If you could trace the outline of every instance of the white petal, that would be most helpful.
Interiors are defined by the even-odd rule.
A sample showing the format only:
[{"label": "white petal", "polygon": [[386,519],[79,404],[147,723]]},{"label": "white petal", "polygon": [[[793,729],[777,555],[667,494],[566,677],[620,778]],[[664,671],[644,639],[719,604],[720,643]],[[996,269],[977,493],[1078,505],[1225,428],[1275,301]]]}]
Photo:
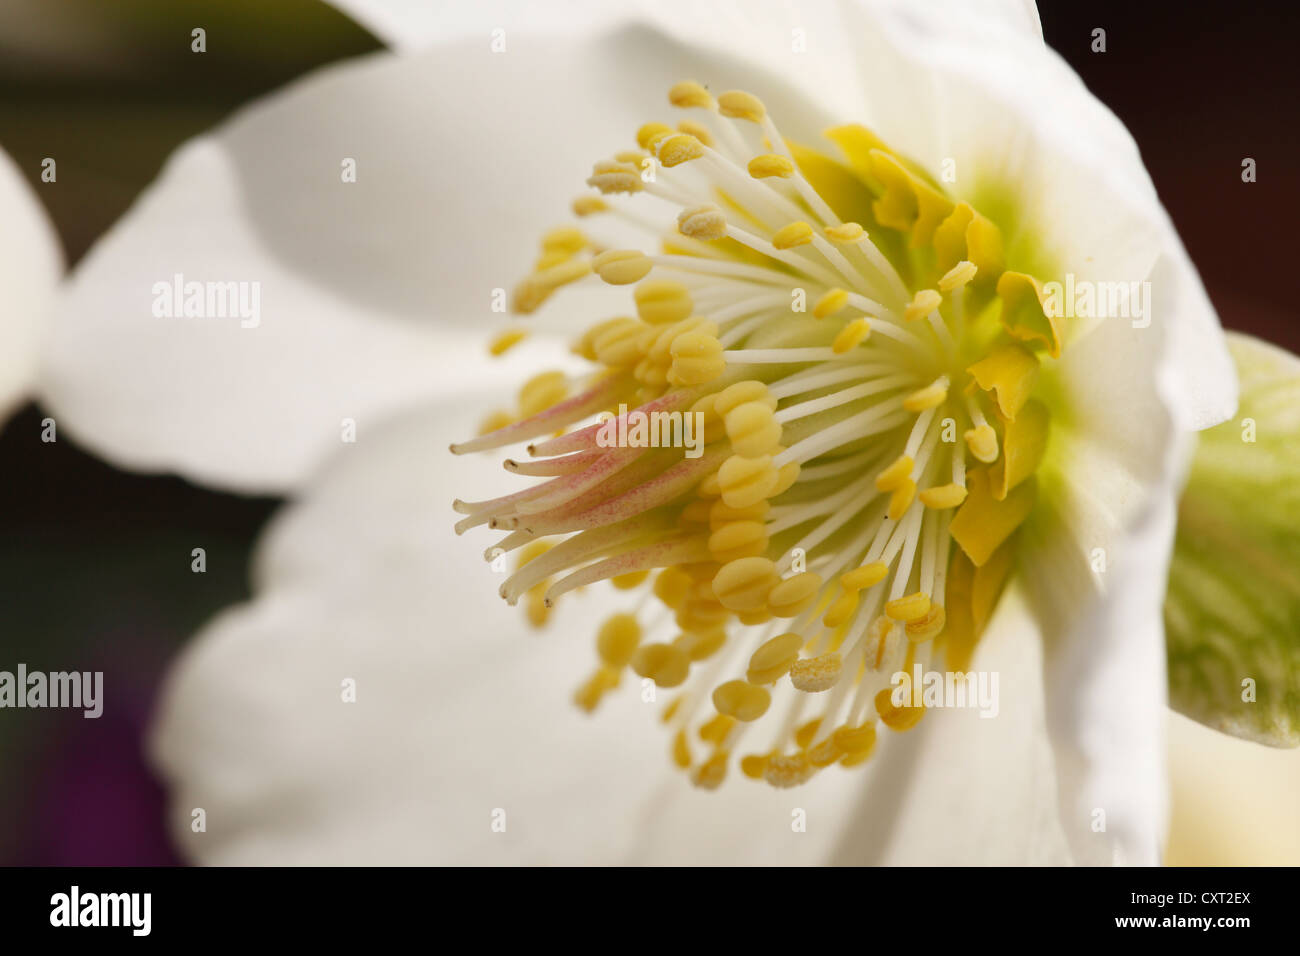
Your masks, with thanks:
[{"label": "white petal", "polygon": [[1048,716],[1056,753],[1065,830],[1079,863],[1154,864],[1164,827],[1166,799],[1161,732],[1166,695],[1162,612],[1165,580],[1174,532],[1176,496],[1189,455],[1189,440],[1171,412],[1178,387],[1165,351],[1169,346],[1159,326],[1135,330],[1130,324],[1110,319],[1066,352],[1062,365],[1065,400],[1076,419],[1052,435],[1056,448],[1040,473],[1041,508],[1024,531],[1022,567],[1047,640]]},{"label": "white petal", "polygon": [[[372,31],[375,35],[397,49],[415,50],[467,36],[488,44],[494,30],[504,30],[508,48],[512,33],[561,33],[572,35],[581,30],[594,31],[635,22],[649,23],[685,41],[753,57],[789,51],[790,30],[802,28],[820,55],[850,52],[853,39],[834,30],[837,5],[828,3],[801,3],[785,0],[713,0],[705,5],[684,0],[626,0],[617,4],[596,0],[568,0],[561,6],[516,0],[445,0],[436,4],[417,0],[331,0],[332,4]],[[928,5],[938,13],[968,14],[1041,39],[1041,26],[1034,0],[929,0]],[[770,50],[755,38],[779,35],[781,43]],[[836,45],[827,51],[824,44]]]},{"label": "white petal", "polygon": [[[568,696],[592,665],[592,631],[610,602],[601,592],[581,595],[538,635],[494,594],[500,579],[478,556],[489,535],[453,536],[449,500],[458,490],[486,496],[519,484],[490,460],[452,459],[444,449],[480,396],[452,414],[408,418],[367,437],[334,462],[304,499],[280,516],[258,554],[258,599],[219,617],[191,646],[169,678],[151,748],[172,791],[173,831],[190,856],[207,863],[589,863],[1046,862],[1063,858],[1043,716],[1037,636],[1021,606],[1008,600],[979,653],[977,666],[1001,670],[1001,713],[983,720],[974,712],[933,712],[918,731],[883,742],[874,766],[850,772],[834,767],[800,790],[778,792],[734,775],[717,794],[701,793],[668,767],[667,741],[654,707],[641,703],[638,686],[623,686],[591,719],[578,714]],[[357,703],[341,702],[341,681],[356,680]],[[206,810],[207,832],[190,831],[194,807]],[[496,808],[506,810],[506,833],[490,828]],[[792,828],[796,808],[806,812],[807,832]]]},{"label": "white petal", "polygon": [[5,301],[0,310],[0,426],[14,408],[26,399],[35,377],[38,351],[55,285],[63,268],[63,259],[59,244],[47,215],[18,168],[8,154],[0,150],[0,285]]}]

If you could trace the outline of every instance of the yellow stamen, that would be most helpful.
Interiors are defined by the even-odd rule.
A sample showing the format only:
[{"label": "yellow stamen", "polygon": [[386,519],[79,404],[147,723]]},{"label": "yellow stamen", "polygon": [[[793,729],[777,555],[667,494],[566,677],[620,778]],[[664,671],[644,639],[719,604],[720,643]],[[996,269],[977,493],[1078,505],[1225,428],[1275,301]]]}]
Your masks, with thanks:
[{"label": "yellow stamen", "polygon": [[741,722],[749,722],[757,719],[767,712],[771,699],[770,694],[765,688],[751,684],[742,680],[733,680],[720,685],[713,691],[712,698],[714,705],[720,713],[732,717]]},{"label": "yellow stamen", "polygon": [[848,303],[849,294],[846,290],[839,288],[834,288],[823,295],[813,307],[813,316],[819,319],[831,316],[842,310]]},{"label": "yellow stamen", "polygon": [[755,651],[750,659],[746,676],[747,681],[752,684],[767,684],[774,683],[787,673],[797,659],[804,640],[799,634],[787,633],[768,640]]},{"label": "yellow stamen", "polygon": [[725,92],[718,97],[718,105],[720,113],[726,117],[742,119],[757,123],[762,122],[766,115],[765,105],[756,97],[749,93],[737,90]]},{"label": "yellow stamen", "polygon": [[712,109],[714,105],[713,98],[702,85],[694,81],[682,81],[672,86],[668,95],[670,104],[680,108],[697,108]]},{"label": "yellow stamen", "polygon": [[489,344],[489,353],[494,356],[500,356],[504,354],[514,346],[525,339],[528,334],[526,330],[520,329],[505,329],[496,335]]},{"label": "yellow stamen", "polygon": [[609,250],[594,257],[591,262],[591,267],[604,282],[613,285],[626,285],[638,282],[648,274],[653,264],[645,254],[637,250]]},{"label": "yellow stamen", "polygon": [[885,612],[890,619],[906,623],[922,619],[929,613],[931,606],[930,596],[922,592],[916,592],[910,595],[892,600],[886,603]]},{"label": "yellow stamen", "polygon": [[778,229],[772,238],[772,245],[779,250],[786,250],[812,242],[813,228],[806,222],[798,221],[788,224]]},{"label": "yellow stamen", "polygon": [[747,167],[750,176],[756,179],[771,178],[788,178],[794,174],[794,164],[788,157],[772,154],[762,154],[750,160]]},{"label": "yellow stamen", "polygon": [[828,653],[817,657],[798,660],[792,666],[790,672],[791,682],[798,690],[809,693],[816,693],[828,690],[837,682],[842,671],[842,662],[839,653]]},{"label": "yellow stamen", "polygon": [[865,317],[859,317],[846,324],[835,337],[832,344],[832,350],[838,354],[845,354],[866,340],[870,333],[870,327]]}]

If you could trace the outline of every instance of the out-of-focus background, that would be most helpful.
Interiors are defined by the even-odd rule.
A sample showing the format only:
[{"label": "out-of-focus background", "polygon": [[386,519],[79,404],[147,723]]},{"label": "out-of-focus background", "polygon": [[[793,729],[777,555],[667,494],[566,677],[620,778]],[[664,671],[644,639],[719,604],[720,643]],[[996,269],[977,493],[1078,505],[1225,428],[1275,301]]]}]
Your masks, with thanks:
[{"label": "out-of-focus background", "polygon": [[[31,404],[4,426],[0,440],[0,668],[103,670],[108,704],[101,720],[84,720],[78,710],[0,710],[0,820],[0,864],[162,864],[179,862],[162,829],[163,796],[139,750],[160,676],[171,655],[216,610],[248,597],[248,558],[257,533],[279,502],[213,493],[171,477],[128,474],[99,462],[62,437],[56,444],[40,441],[42,410]],[[49,211],[72,267],[147,185],[171,151],[248,101],[324,64],[382,48],[372,36],[327,5],[307,0],[6,0],[0,6],[0,144],[16,160]],[[1297,247],[1293,225],[1300,210],[1300,152],[1295,125],[1298,93],[1294,38],[1300,19],[1289,3],[1149,4],[1047,0],[1041,4],[1045,38],[1126,123],[1225,323],[1300,352],[1300,322],[1293,288]],[[1176,719],[1173,863],[1275,863],[1300,861],[1300,820],[1294,812],[1300,786],[1300,752],[1275,752],[1196,730]],[[207,574],[190,574],[188,553],[196,540],[207,547]],[[192,55],[189,32],[197,25],[207,30],[208,53]],[[41,160],[57,156],[58,183],[40,183]],[[1258,182],[1241,183],[1241,163],[1247,156],[1257,161]],[[1106,30],[1106,52],[1092,52],[1097,28]]]}]

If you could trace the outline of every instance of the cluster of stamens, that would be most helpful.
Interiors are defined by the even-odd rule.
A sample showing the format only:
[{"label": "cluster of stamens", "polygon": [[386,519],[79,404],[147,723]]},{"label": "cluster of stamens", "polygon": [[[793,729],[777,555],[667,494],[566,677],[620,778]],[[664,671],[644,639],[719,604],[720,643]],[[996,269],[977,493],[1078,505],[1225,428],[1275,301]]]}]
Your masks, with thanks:
[{"label": "cluster of stamens", "polygon": [[[592,711],[629,670],[660,688],[683,688],[664,709],[674,759],[700,787],[717,787],[735,754],[745,775],[781,787],[797,785],[831,763],[854,766],[869,759],[880,725],[902,732],[918,724],[924,707],[893,703],[891,675],[939,661],[963,670],[1012,565],[1015,531],[1030,513],[1048,432],[1047,408],[1032,397],[1043,353],[1055,359],[1062,345],[1034,277],[1007,269],[999,228],[967,203],[952,200],[925,172],[858,125],[830,130],[844,161],[784,140],[760,100],[739,90],[715,96],[689,81],[669,92],[673,106],[703,111],[705,122],[643,125],[635,149],[598,162],[573,210],[582,223],[548,232],[534,270],[515,290],[514,311],[527,315],[563,287],[583,281],[633,286],[633,314],[599,321],[574,348],[598,367],[588,376],[543,372],[522,386],[516,412],[497,415],[478,438],[452,447],[459,454],[527,442],[528,460],[506,460],[509,471],[542,479],[511,495],[476,503],[456,502],[458,533],[481,524],[506,533],[485,556],[518,551],[519,565],[500,590],[540,625],[559,596],[602,580],[643,593],[635,608],[607,619],[596,634],[597,668],[575,693],[579,706]],[[610,414],[629,429],[637,417],[694,415],[703,427],[701,452],[641,443],[610,447],[598,440]],[[613,247],[597,238],[603,219],[646,232],[650,250]],[[497,355],[525,337],[512,327],[491,345]],[[653,219],[634,208],[641,203],[675,214]]]}]

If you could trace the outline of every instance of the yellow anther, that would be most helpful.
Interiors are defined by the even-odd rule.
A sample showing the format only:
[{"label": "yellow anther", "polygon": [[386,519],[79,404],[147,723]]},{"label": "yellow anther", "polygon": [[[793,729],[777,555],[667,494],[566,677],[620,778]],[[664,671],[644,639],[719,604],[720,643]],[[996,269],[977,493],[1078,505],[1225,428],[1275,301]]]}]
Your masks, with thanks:
[{"label": "yellow anther", "polygon": [[826,627],[835,628],[849,620],[857,610],[859,602],[859,590],[847,590],[842,591],[823,616],[823,623]]},{"label": "yellow anther", "polygon": [[908,730],[916,726],[924,715],[925,709],[923,705],[916,706],[906,705],[902,707],[896,707],[892,701],[893,688],[886,688],[877,693],[874,700],[875,705],[882,722],[892,730],[900,732]]},{"label": "yellow anther", "polygon": [[683,210],[678,217],[678,229],[685,236],[704,241],[709,241],[725,238],[727,231],[727,218],[719,207],[712,205],[704,205]]},{"label": "yellow anther", "polygon": [[583,218],[607,211],[609,207],[605,201],[596,196],[581,196],[574,199],[571,207],[574,214],[579,217]]},{"label": "yellow anther", "polygon": [[967,284],[974,278],[978,270],[974,263],[968,260],[962,260],[945,273],[937,283],[939,291],[946,294]]},{"label": "yellow anther", "polygon": [[942,376],[938,379],[924,388],[910,394],[903,401],[904,409],[911,412],[918,412],[939,406],[947,400],[949,381],[947,376]]},{"label": "yellow anther", "polygon": [[721,343],[715,336],[702,331],[694,331],[682,334],[673,339],[670,352],[673,357],[668,381],[683,385],[695,385],[704,384],[715,379],[725,371],[726,363],[722,353]]},{"label": "yellow anther", "polygon": [[812,693],[822,692],[830,689],[838,680],[843,669],[840,654],[831,652],[817,657],[798,660],[791,666],[790,679],[795,688],[803,692]]},{"label": "yellow anther", "polygon": [[815,771],[804,752],[791,755],[775,755],[770,757],[764,770],[763,778],[769,785],[783,789],[789,788],[803,784],[812,776]]},{"label": "yellow anther", "polygon": [[852,768],[860,765],[866,762],[872,754],[872,750],[868,750],[857,753],[846,754],[840,761],[840,766],[847,768]]},{"label": "yellow anther", "polygon": [[921,643],[932,639],[942,632],[946,622],[946,615],[943,607],[938,605],[932,605],[925,616],[906,623],[905,632],[908,638],[915,643]]},{"label": "yellow anther", "polygon": [[996,432],[991,426],[984,424],[965,431],[963,438],[973,456],[979,461],[987,464],[996,460],[998,456],[998,445]]},{"label": "yellow anther", "polygon": [[713,754],[705,761],[693,770],[691,774],[692,783],[696,786],[706,790],[715,790],[724,782],[730,755],[722,750]]},{"label": "yellow anther", "polygon": [[842,726],[833,732],[832,738],[844,753],[853,755],[865,753],[869,754],[874,748],[877,738],[875,722],[863,724],[857,727]]},{"label": "yellow anther", "polygon": [[815,304],[813,310],[814,317],[819,319],[831,316],[842,310],[848,303],[849,294],[846,290],[839,288],[833,288],[823,295]]},{"label": "yellow anther", "polygon": [[765,607],[757,610],[736,612],[736,616],[742,625],[749,627],[759,626],[768,623],[772,620],[772,613]]},{"label": "yellow anther", "polygon": [[820,718],[814,718],[806,722],[796,728],[794,736],[796,745],[802,750],[806,750],[815,738],[822,722]]},{"label": "yellow anther", "polygon": [[674,640],[673,645],[685,653],[692,662],[702,661],[710,657],[724,646],[727,638],[725,627],[716,626],[707,630],[684,633]]},{"label": "yellow anther", "polygon": [[695,159],[699,158],[705,154],[705,149],[702,143],[693,136],[683,133],[674,133],[669,136],[659,140],[656,148],[659,161],[665,168],[672,168]]},{"label": "yellow anther", "polygon": [[638,282],[649,273],[653,265],[652,261],[643,253],[638,250],[609,250],[594,257],[591,261],[591,267],[604,282],[613,285],[626,285]]},{"label": "yellow anther", "polygon": [[750,160],[747,167],[750,176],[756,179],[769,178],[786,178],[792,176],[794,172],[794,164],[788,157],[772,154],[762,154]]},{"label": "yellow anther", "polygon": [[861,240],[865,235],[865,229],[857,222],[847,222],[839,225],[827,227],[825,231],[827,237],[834,242],[846,244],[855,243]]},{"label": "yellow anther", "polygon": [[683,651],[669,644],[657,643],[640,646],[635,652],[630,661],[632,668],[639,676],[653,680],[657,686],[666,688],[678,686],[684,682],[689,672],[689,658]]},{"label": "yellow anther", "polygon": [[777,479],[770,493],[772,497],[780,495],[793,486],[799,475],[801,467],[798,462],[788,462],[777,470]]},{"label": "yellow anther", "polygon": [[839,760],[843,753],[832,737],[822,741],[808,751],[808,757],[810,762],[814,767],[821,768],[829,766]]},{"label": "yellow anther", "polygon": [[772,410],[776,408],[777,400],[771,395],[767,385],[761,381],[747,380],[731,385],[715,395],[714,409],[719,416],[725,416],[734,409],[745,403],[760,402]]},{"label": "yellow anther", "polygon": [[593,359],[610,368],[626,368],[634,365],[641,359],[642,355],[637,339],[641,324],[627,316],[608,322],[591,338],[589,350]]},{"label": "yellow anther", "polygon": [[708,547],[711,555],[719,562],[726,562],[745,557],[761,556],[767,548],[768,536],[765,523],[757,521],[737,521],[722,526],[709,536]]},{"label": "yellow anther", "polygon": [[740,762],[741,772],[750,779],[758,780],[763,778],[765,770],[770,759],[769,755],[745,755]]},{"label": "yellow anther", "polygon": [[608,160],[602,160],[594,164],[592,174],[586,181],[587,185],[592,186],[604,194],[641,192],[643,186],[638,165]]},{"label": "yellow anther", "polygon": [[734,90],[725,92],[718,97],[718,107],[722,115],[728,117],[742,119],[757,123],[761,122],[766,117],[766,110],[764,105],[757,97],[747,92]]},{"label": "yellow anther", "polygon": [[652,588],[655,595],[668,607],[675,610],[683,604],[693,585],[692,581],[688,574],[679,567],[674,566],[663,569],[656,578]]},{"label": "yellow anther", "polygon": [[[695,598],[688,598],[675,614],[675,621],[686,633],[694,635],[711,633],[726,622],[728,615],[728,610],[715,600],[706,600]],[[695,647],[695,642],[691,641],[683,647],[684,653]]]},{"label": "yellow anther", "polygon": [[741,722],[750,722],[759,718],[766,712],[770,704],[770,694],[765,688],[748,683],[742,680],[732,680],[720,685],[713,691],[712,700],[714,705],[720,713],[730,716]]},{"label": "yellow anther", "polygon": [[964,485],[951,483],[946,485],[928,488],[920,492],[919,497],[924,506],[932,509],[939,510],[957,507],[963,503],[967,495],[967,491]]},{"label": "yellow anther", "polygon": [[787,633],[772,638],[759,647],[750,658],[746,678],[750,684],[768,684],[773,683],[786,674],[797,659],[804,640],[799,634]]},{"label": "yellow anther", "polygon": [[720,712],[704,723],[698,730],[698,735],[703,741],[720,746],[737,723],[737,719],[725,712]]},{"label": "yellow anther", "polygon": [[658,280],[652,279],[641,282],[636,288],[634,296],[638,314],[643,321],[653,325],[662,325],[680,321],[691,316],[693,309],[693,302],[688,289],[682,283],[672,280]]},{"label": "yellow anther", "polygon": [[674,762],[680,769],[689,769],[692,763],[692,758],[687,737],[685,730],[681,730],[674,737],[672,752]]},{"label": "yellow anther", "polygon": [[575,691],[574,700],[578,707],[589,714],[596,709],[604,693],[615,688],[619,681],[618,672],[605,667],[601,667]]},{"label": "yellow anther", "polygon": [[755,458],[733,455],[724,461],[717,474],[721,497],[730,507],[741,508],[751,506],[764,499],[776,488],[779,476],[770,456]]},{"label": "yellow anther", "polygon": [[787,250],[811,242],[813,235],[812,227],[806,222],[798,221],[788,224],[778,229],[772,238],[772,245],[778,250]]},{"label": "yellow anther", "polygon": [[870,328],[866,317],[859,317],[846,324],[836,336],[832,343],[832,350],[837,354],[845,354],[860,344],[869,336]]},{"label": "yellow anther", "polygon": [[601,626],[597,635],[597,652],[602,662],[607,666],[613,668],[621,668],[630,661],[641,640],[641,629],[634,615],[625,613],[611,615]]},{"label": "yellow anther", "polygon": [[907,623],[922,619],[929,613],[931,606],[930,596],[922,592],[916,592],[912,594],[886,602],[885,613],[890,619]]},{"label": "yellow anther", "polygon": [[876,476],[875,483],[877,490],[884,492],[891,491],[903,486],[910,476],[915,466],[915,462],[910,456],[903,454]]},{"label": "yellow anther", "polygon": [[520,329],[504,329],[489,342],[489,353],[494,356],[501,356],[514,346],[525,339],[528,334],[526,330]]},{"label": "yellow anther", "polygon": [[969,495],[950,523],[950,533],[977,568],[984,565],[999,547],[1029,515],[1036,499],[1036,482],[1031,479],[1024,481],[1011,490],[1003,500],[996,499],[991,491],[989,469],[980,469],[970,473],[967,480]]},{"label": "yellow anther", "polygon": [[711,94],[699,83],[695,81],[682,81],[673,85],[668,93],[669,102],[674,106],[681,108],[697,108],[712,109],[714,104]]},{"label": "yellow anther", "polygon": [[567,251],[557,249],[543,252],[534,263],[534,271],[541,272],[555,266],[566,262],[573,258],[573,254]]},{"label": "yellow anther", "polygon": [[541,240],[541,247],[544,252],[562,252],[570,254],[576,253],[586,247],[588,243],[586,236],[577,227],[566,226],[553,229],[544,234]]},{"label": "yellow anther", "polygon": [[727,524],[737,521],[748,521],[763,522],[770,511],[771,505],[767,500],[760,501],[745,508],[733,508],[720,499],[704,502],[709,506],[708,523],[710,530],[715,531]]},{"label": "yellow anther", "polygon": [[995,395],[997,405],[1004,418],[1014,419],[1029,398],[1038,376],[1039,360],[1030,350],[1018,344],[1006,344],[996,349],[987,356],[967,369],[980,388]]},{"label": "yellow anther", "polygon": [[774,587],[768,596],[768,607],[774,616],[782,618],[792,618],[806,609],[815,601],[822,585],[821,577],[814,572],[804,571],[784,580]]},{"label": "yellow anther", "polygon": [[874,561],[860,566],[842,575],[840,579],[840,584],[845,590],[858,591],[870,588],[885,578],[888,573],[888,567],[883,561]]},{"label": "yellow anther", "polygon": [[610,583],[618,590],[631,590],[637,588],[646,581],[649,575],[649,570],[644,570],[616,576],[610,579]]},{"label": "yellow anther", "polygon": [[515,288],[513,306],[515,311],[526,314],[532,312],[541,305],[550,294],[563,285],[576,281],[591,273],[594,260],[590,262],[585,259],[567,259],[533,273],[520,282]]},{"label": "yellow anther", "polygon": [[526,616],[531,626],[535,628],[540,628],[544,626],[550,616],[550,609],[546,603],[545,594],[545,588],[538,586],[529,590],[527,594]]},{"label": "yellow anther", "polygon": [[912,301],[904,310],[904,319],[910,322],[924,318],[939,307],[942,302],[942,297],[938,291],[931,289],[925,289],[917,292]]},{"label": "yellow anther", "polygon": [[773,411],[769,405],[759,401],[744,402],[727,412],[725,418],[726,432],[735,453],[751,459],[770,454],[779,446],[782,432],[782,425],[775,420]]},{"label": "yellow anther", "polygon": [[769,559],[755,556],[742,558],[724,564],[713,579],[712,586],[718,602],[728,609],[734,611],[758,610],[766,604],[768,594],[779,582],[774,563]]},{"label": "yellow anther", "polygon": [[693,136],[700,141],[702,145],[712,148],[715,142],[712,134],[708,128],[701,124],[690,120],[684,120],[678,123],[678,130],[683,133]]},{"label": "yellow anther", "polygon": [[672,127],[661,123],[651,122],[642,125],[637,131],[636,140],[641,149],[653,152],[657,143],[664,138],[674,134]]},{"label": "yellow anther", "polygon": [[484,435],[508,426],[516,420],[515,416],[505,410],[498,410],[485,417],[478,427],[478,435]]},{"label": "yellow anther", "polygon": [[563,372],[551,371],[536,375],[523,384],[519,392],[518,403],[521,415],[526,418],[546,410],[561,402],[568,394],[568,378]]}]

